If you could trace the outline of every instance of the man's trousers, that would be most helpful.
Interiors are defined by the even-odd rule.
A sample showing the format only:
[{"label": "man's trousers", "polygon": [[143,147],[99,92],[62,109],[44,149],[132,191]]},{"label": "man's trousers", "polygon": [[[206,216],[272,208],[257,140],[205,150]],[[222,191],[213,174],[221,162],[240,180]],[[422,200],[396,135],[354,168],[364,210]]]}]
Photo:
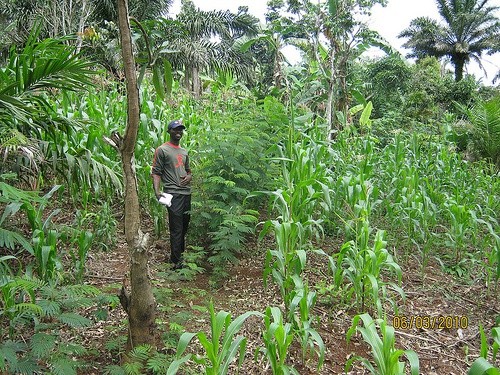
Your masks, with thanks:
[{"label": "man's trousers", "polygon": [[191,195],[175,194],[171,194],[173,195],[171,207],[167,207],[168,211],[170,237],[171,251],[170,262],[176,265],[180,265],[182,261],[182,256],[185,249],[185,237],[189,226],[191,205]]}]

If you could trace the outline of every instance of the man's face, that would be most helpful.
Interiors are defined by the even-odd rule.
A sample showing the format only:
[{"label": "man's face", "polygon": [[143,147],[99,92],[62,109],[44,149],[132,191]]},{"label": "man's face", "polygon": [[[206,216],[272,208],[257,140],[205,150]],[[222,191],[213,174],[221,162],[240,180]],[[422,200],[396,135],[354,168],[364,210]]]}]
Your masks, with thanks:
[{"label": "man's face", "polygon": [[183,135],[184,127],[181,126],[171,129],[168,131],[170,135],[171,139],[178,140],[180,140],[181,139]]}]

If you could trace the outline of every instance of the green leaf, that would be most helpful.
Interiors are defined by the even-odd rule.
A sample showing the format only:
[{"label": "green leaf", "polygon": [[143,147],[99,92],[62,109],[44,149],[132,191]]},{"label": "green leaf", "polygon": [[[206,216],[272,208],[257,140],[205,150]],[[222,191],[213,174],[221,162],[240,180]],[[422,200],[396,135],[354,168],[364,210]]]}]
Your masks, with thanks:
[{"label": "green leaf", "polygon": [[163,81],[163,77],[160,71],[160,68],[158,64],[153,65],[153,73],[152,80],[157,96],[162,100],[164,100],[165,96],[165,89]]},{"label": "green leaf", "polygon": [[407,350],[404,352],[410,364],[411,371],[411,375],[418,375],[420,372],[419,364],[419,360],[418,356],[414,351],[410,350]]},{"label": "green leaf", "polygon": [[115,365],[108,365],[104,367],[104,374],[107,375],[126,375],[125,371],[124,370],[121,366]]},{"label": "green leaf", "polygon": [[244,354],[247,340],[244,336],[239,336],[233,341],[232,341],[231,345],[228,350],[225,354],[225,357],[219,372],[220,375],[226,375],[229,369],[229,365],[233,362],[237,355],[239,355],[239,364],[238,368],[240,367],[244,358]]},{"label": "green leaf", "polygon": [[63,313],[56,318],[63,323],[75,328],[87,327],[91,325],[92,321],[82,316],[75,313]]},{"label": "green leaf", "polygon": [[500,374],[500,370],[491,364],[485,359],[481,357],[475,360],[472,365],[468,372],[468,375],[498,375]]},{"label": "green leaf", "polygon": [[5,247],[12,250],[16,250],[16,245],[20,245],[28,252],[32,255],[34,255],[34,251],[31,245],[25,237],[19,233],[3,228],[0,228],[0,248]]},{"label": "green leaf", "polygon": [[337,15],[337,11],[339,0],[328,0],[329,13],[331,17],[336,17]]},{"label": "green leaf", "polygon": [[362,127],[371,127],[371,121],[370,119],[371,113],[373,109],[373,105],[371,101],[368,101],[368,102],[362,112],[359,122]]},{"label": "green leaf", "polygon": [[166,93],[167,96],[171,96],[170,95],[172,91],[173,83],[173,79],[172,68],[171,63],[167,60],[163,60],[164,68],[164,77]]},{"label": "green leaf", "polygon": [[32,352],[36,358],[40,359],[48,356],[51,351],[55,348],[56,340],[55,336],[43,333],[37,333],[32,336],[30,344]]},{"label": "green leaf", "polygon": [[64,357],[60,357],[55,359],[50,362],[52,370],[52,372],[56,375],[77,375],[77,370],[76,372],[77,364],[77,363],[73,361],[69,358]]},{"label": "green leaf", "polygon": [[481,342],[480,349],[480,355],[481,357],[486,359],[487,358],[488,350],[488,344],[486,335],[483,328],[481,324],[479,325],[480,337],[480,344]]},{"label": "green leaf", "polygon": [[0,344],[0,370],[5,371],[10,368],[15,368],[18,362],[18,358],[17,357],[16,352],[20,351],[24,349],[20,344],[12,341],[7,341]]},{"label": "green leaf", "polygon": [[22,358],[22,359],[18,361],[15,365],[13,363],[13,365],[10,369],[12,374],[36,374],[41,372],[40,366],[31,358]]},{"label": "green leaf", "polygon": [[192,339],[194,337],[198,334],[196,333],[185,332],[180,336],[177,347],[176,354],[177,357],[181,356],[184,352]]},{"label": "green leaf", "polygon": [[177,374],[177,372],[182,364],[183,364],[190,360],[192,356],[192,354],[188,354],[183,357],[179,358],[178,358],[172,362],[168,368],[166,375],[173,375]]}]

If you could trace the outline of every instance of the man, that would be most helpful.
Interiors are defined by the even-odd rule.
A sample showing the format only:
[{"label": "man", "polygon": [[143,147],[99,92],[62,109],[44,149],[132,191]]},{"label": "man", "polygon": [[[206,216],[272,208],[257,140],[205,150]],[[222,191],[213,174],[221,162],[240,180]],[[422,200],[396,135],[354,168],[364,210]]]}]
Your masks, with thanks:
[{"label": "man", "polygon": [[185,249],[185,237],[187,232],[190,219],[191,199],[191,182],[192,178],[187,151],[179,146],[180,139],[182,138],[185,127],[180,120],[174,120],[168,124],[167,130],[171,139],[156,149],[153,160],[152,167],[152,174],[154,191],[158,200],[162,197],[163,193],[172,194],[172,201],[167,206],[168,211],[171,251],[170,261],[175,269],[179,269],[183,267],[182,256]]}]

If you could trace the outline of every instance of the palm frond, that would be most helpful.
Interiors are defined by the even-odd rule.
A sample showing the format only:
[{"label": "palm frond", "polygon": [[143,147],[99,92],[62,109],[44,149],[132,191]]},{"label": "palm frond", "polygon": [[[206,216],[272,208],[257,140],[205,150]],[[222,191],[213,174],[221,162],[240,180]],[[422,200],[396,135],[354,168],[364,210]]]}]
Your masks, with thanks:
[{"label": "palm frond", "polygon": [[24,98],[29,94],[34,94],[43,89],[56,88],[73,91],[83,89],[88,85],[92,84],[91,78],[96,72],[92,70],[93,64],[92,62],[79,59],[78,55],[74,54],[74,47],[69,46],[63,42],[68,38],[62,39],[49,39],[39,42],[33,41],[25,46],[21,53],[11,49],[8,65],[4,69],[4,75],[7,79],[1,87],[4,94],[9,94],[19,99]]},{"label": "palm frond", "polygon": [[77,375],[77,371],[76,371],[78,364],[78,363],[67,357],[59,357],[52,360],[51,363],[52,372],[56,375]]},{"label": "palm frond", "polygon": [[500,95],[488,101],[482,102],[469,109],[463,106],[457,105],[460,110],[466,115],[471,125],[471,141],[475,152],[488,159],[500,168]]},{"label": "palm frond", "polygon": [[34,254],[33,249],[29,241],[21,234],[17,232],[0,227],[0,248],[4,247],[14,251],[19,245],[31,254]]}]

